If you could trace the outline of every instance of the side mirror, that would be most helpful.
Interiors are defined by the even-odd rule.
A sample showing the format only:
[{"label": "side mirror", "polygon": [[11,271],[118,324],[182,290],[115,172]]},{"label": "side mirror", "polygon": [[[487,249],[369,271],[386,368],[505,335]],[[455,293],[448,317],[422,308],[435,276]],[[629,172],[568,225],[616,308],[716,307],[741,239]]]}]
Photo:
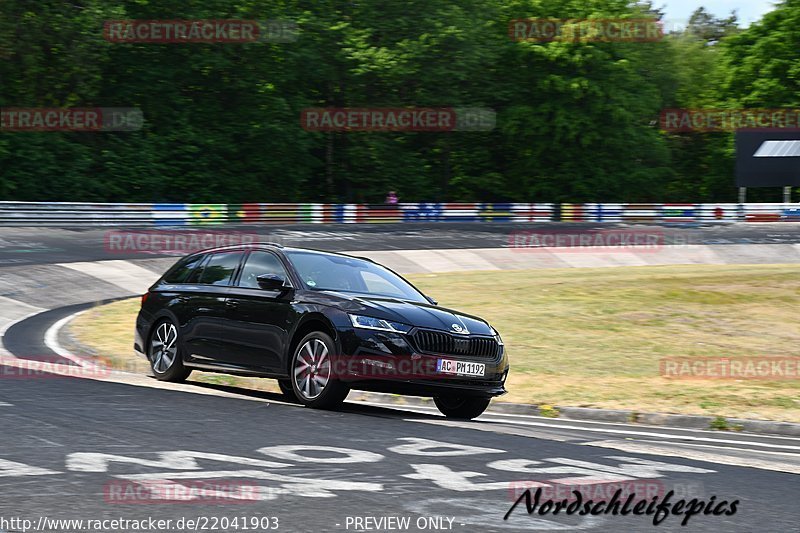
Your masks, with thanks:
[{"label": "side mirror", "polygon": [[284,290],[289,288],[286,285],[286,281],[283,277],[273,274],[262,274],[257,277],[257,282],[260,288],[266,290]]},{"label": "side mirror", "polygon": [[433,305],[438,305],[438,301],[429,296],[425,295],[426,300],[430,302]]}]

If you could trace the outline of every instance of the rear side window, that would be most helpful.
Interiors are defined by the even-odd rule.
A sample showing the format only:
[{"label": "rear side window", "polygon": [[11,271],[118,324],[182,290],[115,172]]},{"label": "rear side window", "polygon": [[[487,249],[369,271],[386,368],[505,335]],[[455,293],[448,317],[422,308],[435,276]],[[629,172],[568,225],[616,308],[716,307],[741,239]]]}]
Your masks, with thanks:
[{"label": "rear side window", "polygon": [[225,286],[229,285],[236,271],[242,256],[241,252],[214,253],[205,265],[199,280],[199,284],[204,284]]},{"label": "rear side window", "polygon": [[205,255],[199,255],[183,259],[167,272],[163,278],[163,282],[171,284],[185,283],[190,274],[201,262]]}]

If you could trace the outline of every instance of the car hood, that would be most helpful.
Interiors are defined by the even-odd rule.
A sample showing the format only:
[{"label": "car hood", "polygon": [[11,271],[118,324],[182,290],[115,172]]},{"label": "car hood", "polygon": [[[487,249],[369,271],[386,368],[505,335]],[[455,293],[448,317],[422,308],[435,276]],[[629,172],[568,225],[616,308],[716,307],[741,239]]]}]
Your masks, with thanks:
[{"label": "car hood", "polygon": [[422,328],[446,331],[453,333],[466,333],[484,335],[491,335],[492,331],[488,324],[480,318],[437,306],[432,305],[389,298],[328,292],[332,296],[346,300],[340,303],[340,307],[349,313],[369,316],[402,323]]}]

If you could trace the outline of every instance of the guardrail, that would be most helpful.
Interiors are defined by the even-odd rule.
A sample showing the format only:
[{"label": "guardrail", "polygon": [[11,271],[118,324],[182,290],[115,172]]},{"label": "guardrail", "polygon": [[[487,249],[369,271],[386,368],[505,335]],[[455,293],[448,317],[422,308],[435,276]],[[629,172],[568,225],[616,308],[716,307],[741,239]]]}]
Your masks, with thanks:
[{"label": "guardrail", "polygon": [[381,204],[257,203],[235,204],[164,204],[0,202],[0,226],[203,226],[232,223],[251,224],[285,224],[449,222],[552,222],[556,221],[602,223],[662,223],[673,224],[753,222],[800,222],[800,204],[646,204],[624,203],[586,204],[514,203],[419,203]]}]

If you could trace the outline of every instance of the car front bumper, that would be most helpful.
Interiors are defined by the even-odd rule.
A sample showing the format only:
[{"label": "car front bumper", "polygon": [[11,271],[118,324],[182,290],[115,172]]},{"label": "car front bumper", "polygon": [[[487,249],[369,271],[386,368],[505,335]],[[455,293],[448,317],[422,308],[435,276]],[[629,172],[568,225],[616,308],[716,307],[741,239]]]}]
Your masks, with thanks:
[{"label": "car front bumper", "polygon": [[[467,354],[456,355],[423,353],[417,350],[410,335],[363,329],[353,328],[339,330],[339,343],[342,355],[333,358],[335,376],[353,389],[421,396],[459,396],[492,397],[507,393],[504,386],[509,369],[508,359],[503,346],[499,345],[497,354],[491,357],[483,357]],[[444,373],[437,370],[437,364],[440,359],[485,365],[483,375],[475,376]]]}]

